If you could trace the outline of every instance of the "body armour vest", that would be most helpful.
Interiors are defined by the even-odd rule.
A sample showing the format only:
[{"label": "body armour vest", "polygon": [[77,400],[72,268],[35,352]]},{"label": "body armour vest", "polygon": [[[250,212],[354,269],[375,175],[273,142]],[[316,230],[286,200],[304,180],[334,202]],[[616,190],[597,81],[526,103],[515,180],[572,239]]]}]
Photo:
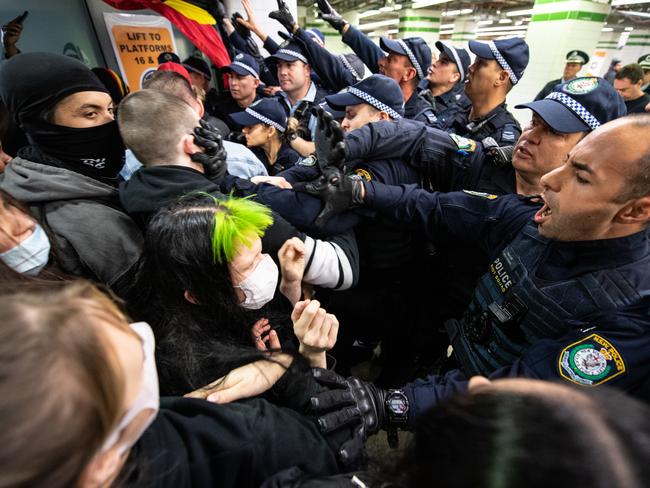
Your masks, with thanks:
[{"label": "body armour vest", "polygon": [[[532,345],[544,339],[558,339],[571,330],[571,321],[587,322],[594,316],[603,312],[621,310],[640,302],[647,293],[632,286],[630,280],[625,278],[630,269],[650,265],[650,256],[619,267],[596,270],[559,281],[546,281],[535,277],[537,269],[552,241],[539,235],[535,223],[527,225],[490,265],[489,271],[481,277],[477,284],[470,304],[462,319],[448,320],[445,324],[456,356],[461,364],[461,368],[466,375],[487,375],[502,367],[511,365]],[[644,288],[647,283],[639,283],[639,287]]]}]

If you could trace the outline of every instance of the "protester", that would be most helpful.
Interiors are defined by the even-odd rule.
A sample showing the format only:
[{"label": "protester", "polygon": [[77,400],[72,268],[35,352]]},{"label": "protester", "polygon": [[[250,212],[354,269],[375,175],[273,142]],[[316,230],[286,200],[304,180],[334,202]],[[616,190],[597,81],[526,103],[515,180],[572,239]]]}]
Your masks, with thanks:
[{"label": "protester", "polygon": [[61,269],[67,273],[98,280],[113,286],[139,257],[142,241],[138,228],[122,210],[118,198],[119,173],[124,163],[124,149],[113,114],[113,103],[106,89],[92,72],[80,62],[68,57],[47,53],[23,53],[0,65],[0,95],[26,134],[30,145],[21,149],[5,170],[0,181],[1,188],[30,207],[40,224],[55,237]]},{"label": "protester", "polygon": [[650,95],[643,92],[642,87],[644,80],[644,74],[640,65],[636,64],[631,64],[623,67],[617,72],[613,83],[614,87],[621,95],[625,101],[628,114],[637,113],[644,113],[646,105],[650,104]]}]

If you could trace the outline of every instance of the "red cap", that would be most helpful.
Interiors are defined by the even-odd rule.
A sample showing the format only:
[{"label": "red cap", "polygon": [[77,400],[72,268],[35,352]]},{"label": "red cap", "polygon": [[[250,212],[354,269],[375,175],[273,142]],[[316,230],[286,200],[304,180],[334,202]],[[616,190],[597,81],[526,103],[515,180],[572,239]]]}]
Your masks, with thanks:
[{"label": "red cap", "polygon": [[191,87],[192,83],[188,72],[186,68],[181,65],[177,63],[171,62],[166,62],[159,65],[157,69],[159,71],[172,71],[178,73],[184,77],[188,82]]}]

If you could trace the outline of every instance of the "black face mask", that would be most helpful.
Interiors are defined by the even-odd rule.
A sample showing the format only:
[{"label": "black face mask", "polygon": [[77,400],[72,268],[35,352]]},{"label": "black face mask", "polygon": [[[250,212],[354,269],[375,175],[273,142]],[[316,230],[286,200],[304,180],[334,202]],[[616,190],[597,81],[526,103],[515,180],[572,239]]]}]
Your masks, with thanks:
[{"label": "black face mask", "polygon": [[39,120],[33,119],[22,123],[30,144],[34,145],[46,155],[62,163],[65,168],[99,180],[116,179],[124,164],[125,156],[125,148],[115,121],[89,128],[73,128],[52,124]]}]

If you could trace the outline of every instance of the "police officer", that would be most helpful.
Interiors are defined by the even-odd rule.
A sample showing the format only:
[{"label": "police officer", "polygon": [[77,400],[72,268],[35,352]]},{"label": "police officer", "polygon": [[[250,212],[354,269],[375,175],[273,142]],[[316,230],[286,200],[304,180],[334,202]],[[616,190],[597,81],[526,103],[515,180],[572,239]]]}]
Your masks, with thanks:
[{"label": "police officer", "polygon": [[429,67],[427,77],[420,84],[420,95],[431,101],[435,115],[438,119],[436,126],[444,127],[448,120],[454,116],[459,110],[467,109],[471,103],[464,92],[464,85],[471,62],[470,57],[466,50],[462,48],[457,48],[448,43],[441,41],[436,41],[436,47],[440,52],[438,59]]},{"label": "police officer", "polygon": [[521,132],[520,125],[507,109],[505,101],[507,94],[520,80],[528,63],[529,57],[528,45],[521,38],[510,38],[486,42],[470,41],[469,48],[477,57],[470,67],[464,91],[473,104],[467,110],[460,111],[441,128],[458,135],[479,141],[491,136],[499,145],[511,145],[517,140]]},{"label": "police officer", "polygon": [[187,70],[190,75],[193,85],[203,90],[204,94],[207,93],[210,88],[209,84],[212,78],[212,74],[209,66],[207,62],[200,58],[195,56],[190,56],[181,63]]},{"label": "police officer", "polygon": [[431,50],[423,39],[418,37],[394,40],[384,37],[380,37],[380,46],[376,45],[368,36],[345,21],[329,4],[326,0],[318,0],[322,18],[330,23],[330,25],[341,33],[344,43],[350,46],[368,68],[374,73],[378,73],[391,77],[401,86],[405,103],[405,117],[409,119],[418,120],[430,125],[434,124],[437,120],[430,102],[419,96],[418,91],[418,85],[426,76],[426,71],[431,64]]},{"label": "police officer", "polygon": [[[624,117],[594,130],[572,149],[565,164],[542,177],[542,195],[531,197],[512,195],[501,197],[470,192],[430,193],[412,186],[393,187],[347,178],[342,183],[351,203],[367,207],[397,220],[421,223],[432,240],[446,235],[458,241],[473,241],[492,257],[488,272],[480,279],[465,315],[445,323],[460,368],[443,375],[433,375],[395,390],[384,391],[354,378],[346,380],[320,370],[328,384],[348,391],[322,394],[313,404],[326,411],[345,404],[348,408],[320,418],[321,428],[330,432],[361,413],[365,423],[356,433],[361,439],[383,427],[392,431],[410,426],[420,413],[455,391],[465,391],[471,376],[540,378],[570,383],[580,387],[613,386],[645,399],[650,398],[650,320],[647,313],[650,302],[650,171],[647,162],[650,158],[650,141],[645,135],[650,127],[650,116]],[[360,410],[349,409],[350,401]]]},{"label": "police officer", "polygon": [[286,109],[288,115],[293,115],[302,100],[314,105],[319,103],[329,92],[316,85],[311,78],[311,66],[301,45],[291,39],[281,44],[277,52],[268,59],[276,64],[279,83],[282,90],[278,95],[282,104]]},{"label": "police officer", "polygon": [[562,78],[553,80],[547,83],[534,99],[539,100],[545,98],[548,94],[552,92],[554,87],[559,84],[569,81],[577,77],[578,72],[582,69],[583,66],[589,62],[589,56],[584,51],[578,50],[573,50],[566,54],[566,62],[563,73]]},{"label": "police officer", "polygon": [[[519,106],[533,110],[533,119],[523,132],[512,155],[512,165],[488,152],[482,144],[412,122],[374,123],[348,134],[345,139],[345,152],[348,166],[353,167],[356,160],[371,161],[376,158],[398,158],[417,168],[420,172],[428,190],[449,191],[469,190],[498,195],[512,193],[524,195],[541,192],[540,179],[543,174],[556,168],[578,141],[595,128],[626,113],[623,101],[610,84],[601,78],[578,78],[559,87],[546,99]],[[435,331],[448,319],[460,315],[467,307],[476,281],[484,271],[489,261],[488,256],[477,251],[473,243],[445,242],[438,240],[429,250],[427,262],[429,276],[445,276],[440,280],[428,278],[423,286],[440,301],[432,311],[427,305],[422,315],[421,326],[411,356],[420,353],[420,366],[430,364],[434,359],[435,351],[446,347],[446,342]]]},{"label": "police officer", "polygon": [[239,112],[248,107],[260,98],[257,89],[260,85],[259,70],[259,66],[257,62],[251,55],[241,52],[236,54],[231,64],[223,68],[223,71],[227,73],[229,82],[229,92],[214,102],[209,104],[208,109],[211,114],[225,121],[232,131],[241,131],[241,126],[233,121],[230,115],[234,113]]},{"label": "police officer", "polygon": [[643,70],[644,76],[644,83],[642,89],[646,94],[650,94],[650,54],[645,54],[638,59],[638,63]]},{"label": "police officer", "polygon": [[284,0],[278,0],[278,10],[272,12],[268,15],[282,24],[298,43],[300,43],[306,55],[322,86],[333,92],[337,92],[363,79],[365,72],[365,67],[356,54],[342,54],[337,56],[329,52],[324,45],[324,36],[319,29],[302,29],[294,18]]}]

